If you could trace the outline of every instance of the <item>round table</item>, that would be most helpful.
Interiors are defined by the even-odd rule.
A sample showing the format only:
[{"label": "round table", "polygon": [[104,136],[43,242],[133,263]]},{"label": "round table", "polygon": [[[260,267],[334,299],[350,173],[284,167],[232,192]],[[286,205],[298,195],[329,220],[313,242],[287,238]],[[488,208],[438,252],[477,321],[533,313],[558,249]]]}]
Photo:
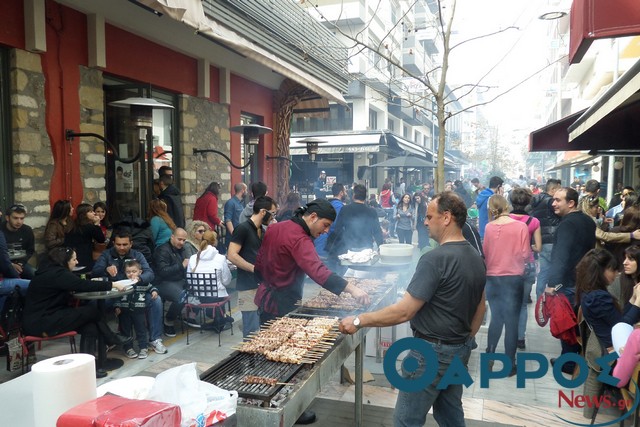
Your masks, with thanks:
[{"label": "round table", "polygon": [[[105,300],[109,299],[120,298],[125,295],[130,295],[133,291],[133,287],[124,291],[111,290],[105,291],[75,292],[74,297],[80,300],[96,300],[98,309],[104,314],[105,312]],[[101,377],[106,376],[106,371],[118,369],[124,365],[124,360],[113,358],[107,358],[107,351],[103,336],[100,332],[98,336],[97,376]]]}]

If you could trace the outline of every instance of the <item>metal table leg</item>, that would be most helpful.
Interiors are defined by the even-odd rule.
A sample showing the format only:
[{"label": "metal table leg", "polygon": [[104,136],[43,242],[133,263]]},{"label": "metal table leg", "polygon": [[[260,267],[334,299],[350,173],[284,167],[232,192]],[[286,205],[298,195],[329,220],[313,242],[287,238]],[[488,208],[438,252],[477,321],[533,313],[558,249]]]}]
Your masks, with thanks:
[{"label": "metal table leg", "polygon": [[363,357],[364,353],[363,349],[364,333],[363,338],[355,350],[355,427],[362,427],[363,400]]}]

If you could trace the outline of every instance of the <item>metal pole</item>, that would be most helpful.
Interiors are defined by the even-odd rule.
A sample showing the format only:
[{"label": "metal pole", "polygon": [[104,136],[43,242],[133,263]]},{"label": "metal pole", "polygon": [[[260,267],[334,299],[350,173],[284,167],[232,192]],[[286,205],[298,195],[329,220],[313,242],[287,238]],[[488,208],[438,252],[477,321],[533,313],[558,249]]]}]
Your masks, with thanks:
[{"label": "metal pole", "polygon": [[365,334],[362,334],[362,337],[358,345],[355,350],[355,427],[362,427],[363,399],[363,357],[364,353],[363,349],[363,345]]}]

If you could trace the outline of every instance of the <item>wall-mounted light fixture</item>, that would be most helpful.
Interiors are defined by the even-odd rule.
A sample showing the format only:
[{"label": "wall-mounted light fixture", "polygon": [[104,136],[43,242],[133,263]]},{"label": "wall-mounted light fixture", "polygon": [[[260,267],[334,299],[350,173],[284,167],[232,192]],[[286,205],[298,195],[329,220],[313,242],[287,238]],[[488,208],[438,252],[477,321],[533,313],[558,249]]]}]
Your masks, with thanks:
[{"label": "wall-mounted light fixture", "polygon": [[229,128],[230,131],[243,134],[243,141],[250,156],[247,162],[244,166],[240,166],[233,163],[231,159],[223,152],[213,149],[201,149],[193,148],[193,154],[195,155],[199,154],[212,153],[220,155],[228,162],[230,166],[236,169],[245,169],[251,165],[252,165],[258,145],[260,135],[271,133],[273,129],[255,124],[250,124],[246,125],[240,125]]},{"label": "wall-mounted light fixture", "polygon": [[598,162],[594,162],[591,167],[594,173],[595,172],[599,172],[600,170],[600,168]]},{"label": "wall-mounted light fixture", "polygon": [[299,140],[295,142],[301,144],[306,144],[307,148],[307,152],[309,155],[311,161],[315,163],[315,158],[318,151],[319,144],[327,143],[329,141],[322,140],[315,138],[307,138]]},{"label": "wall-mounted light fixture", "polygon": [[623,169],[624,165],[624,162],[619,160],[616,160],[614,163],[614,169],[619,170]]},{"label": "wall-mounted light fixture", "polygon": [[124,159],[119,156],[118,149],[113,143],[103,136],[95,133],[85,132],[76,132],[70,129],[65,129],[65,139],[70,142],[76,137],[93,137],[101,140],[106,144],[116,160],[122,163],[128,164],[133,163],[139,159],[144,152],[144,145],[150,135],[150,130],[152,126],[153,109],[173,109],[173,106],[159,102],[151,98],[134,97],[112,102],[108,105],[121,108],[130,108],[130,113],[131,123],[138,131],[139,146],[138,151],[133,157]]}]

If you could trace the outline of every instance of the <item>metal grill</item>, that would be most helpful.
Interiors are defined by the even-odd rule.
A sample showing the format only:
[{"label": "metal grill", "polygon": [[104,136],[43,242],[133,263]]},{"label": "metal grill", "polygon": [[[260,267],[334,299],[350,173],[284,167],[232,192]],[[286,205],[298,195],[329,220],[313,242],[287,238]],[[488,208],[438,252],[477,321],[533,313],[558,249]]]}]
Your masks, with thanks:
[{"label": "metal grill", "polygon": [[251,375],[270,378],[275,378],[282,383],[287,383],[304,365],[282,363],[267,360],[263,355],[244,353],[236,351],[218,365],[213,367],[201,375],[201,380],[228,390],[237,390],[240,397],[262,400],[268,403],[284,385],[278,384],[273,386],[266,384],[247,384],[242,381],[247,375]]},{"label": "metal grill", "polygon": [[307,307],[301,306],[292,313],[302,314],[312,316],[326,316],[331,317],[335,316],[341,318],[362,313],[368,311],[373,311],[379,306],[382,300],[386,297],[388,290],[389,289],[381,286],[376,291],[369,294],[372,303],[369,306],[353,310],[349,310],[328,308],[323,308]]}]

